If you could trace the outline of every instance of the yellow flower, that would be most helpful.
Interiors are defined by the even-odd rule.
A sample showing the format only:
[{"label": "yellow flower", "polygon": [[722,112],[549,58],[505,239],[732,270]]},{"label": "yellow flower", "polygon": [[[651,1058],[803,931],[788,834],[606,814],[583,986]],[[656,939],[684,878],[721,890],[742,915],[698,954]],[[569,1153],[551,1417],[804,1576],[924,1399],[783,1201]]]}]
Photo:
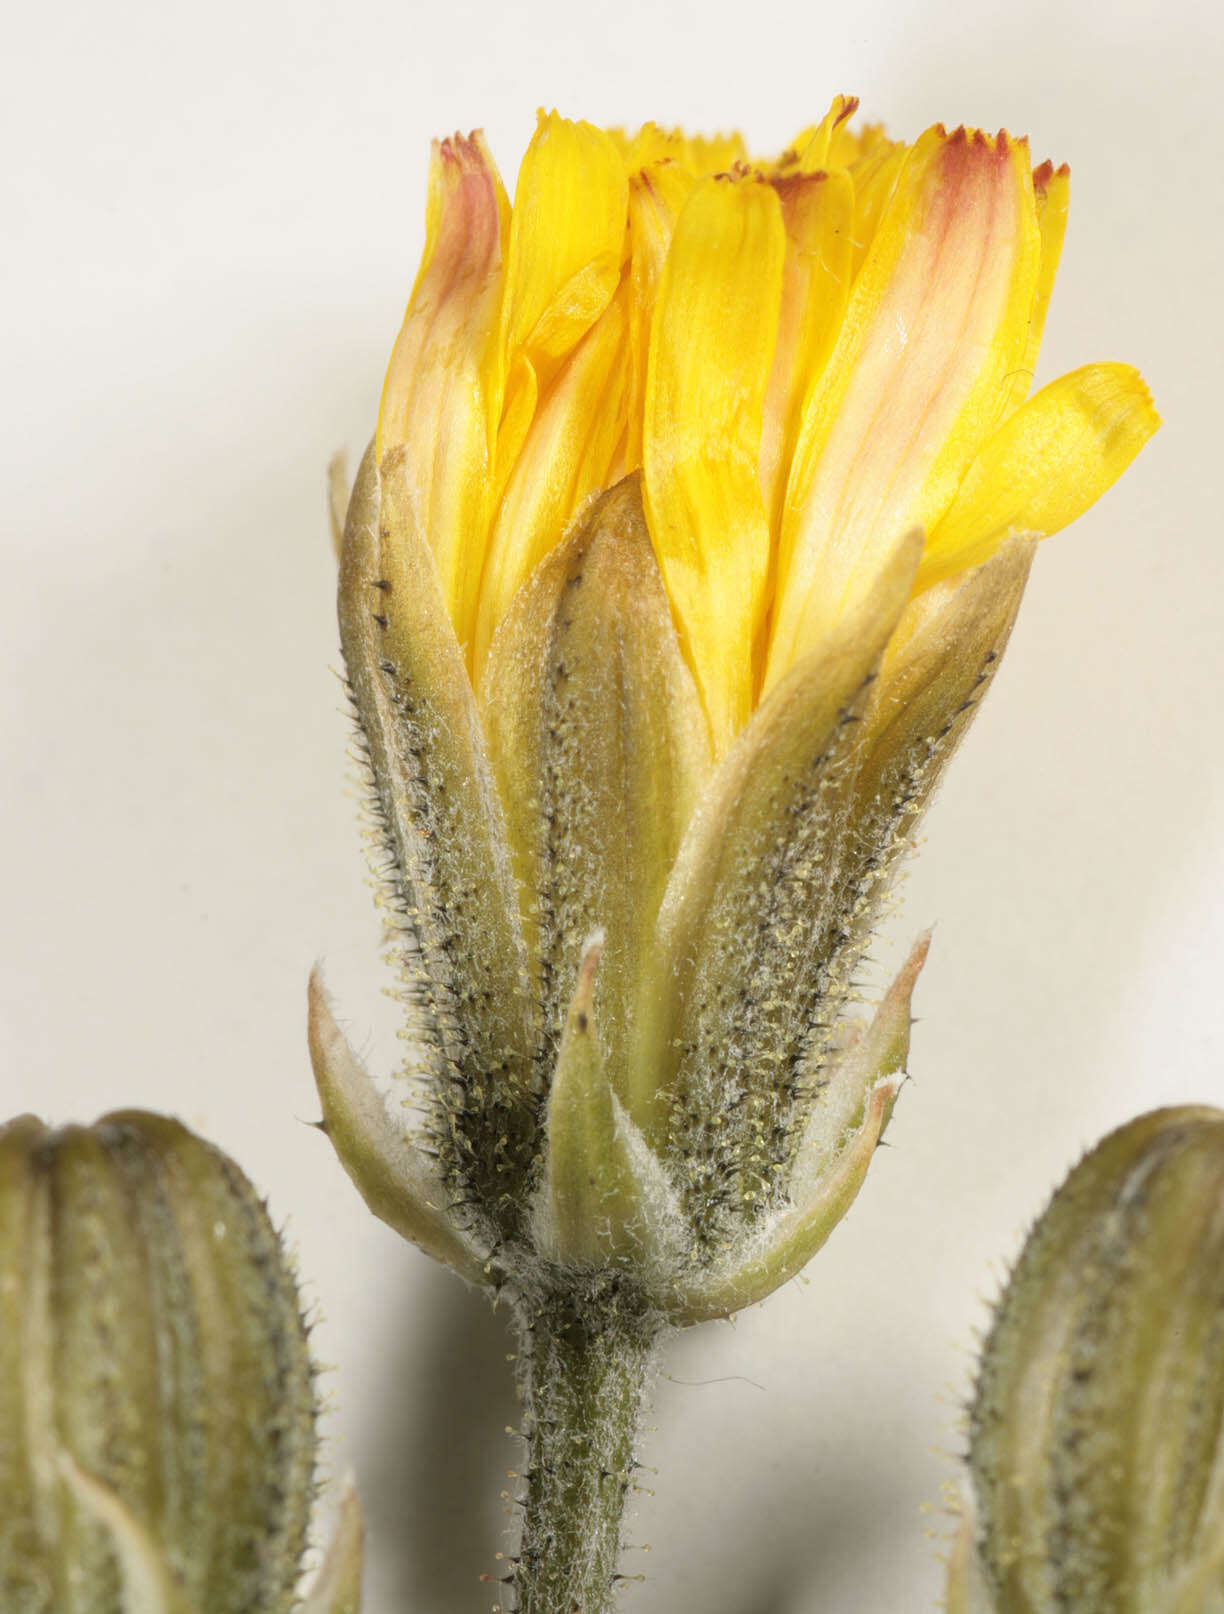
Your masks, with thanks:
[{"label": "yellow flower", "polygon": [[893,1110],[908,1060],[912,997],[929,941],[922,936],[868,1021],[855,1017],[861,964],[899,859],[1000,661],[1039,537],[1075,518],[1117,477],[1158,423],[1142,380],[1124,365],[1090,365],[1026,400],[1066,218],[1067,173],[1031,167],[1024,141],[934,127],[910,148],[848,125],[855,103],[842,98],[776,162],[752,162],[737,137],[699,141],[649,125],[633,136],[542,115],[510,204],[479,134],[435,147],[424,258],[388,371],[377,429],[343,513],[338,600],[342,648],[369,788],[369,828],[401,984],[413,1124],[406,1128],[346,1040],[316,974],[310,992],[310,1047],[326,1133],[370,1209],[405,1237],[507,1300],[517,1320],[530,1449],[523,1534],[512,1575],[522,1609],[609,1607],[623,1493],[606,1483],[627,1468],[644,1360],[659,1328],[727,1316],[762,1299],[802,1268],[853,1204]]},{"label": "yellow flower", "polygon": [[722,754],[768,690],[862,604],[912,530],[926,535],[915,593],[988,559],[1011,533],[1050,534],[1080,515],[1122,472],[1159,423],[1143,380],[1128,365],[1088,364],[1027,398],[1066,223],[1068,170],[1031,166],[1026,141],[935,125],[910,147],[848,126],[857,102],[842,97],[775,162],[750,161],[739,137],[698,141],[648,125],[633,136],[543,114],[520,169],[512,208],[480,134],[434,146],[424,258],[389,368],[378,422],[377,461],[402,448],[417,518],[438,563],[446,604],[478,691],[495,634],[522,585],[592,496],[640,467],[646,518],[684,656],[696,680],[716,756]]},{"label": "yellow flower", "polygon": [[479,135],[435,148],[424,258],[389,369],[377,428],[345,513],[339,596],[341,640],[371,788],[371,827],[400,970],[425,1148],[394,1127],[314,983],[310,1040],[328,1135],[376,1214],[469,1278],[528,1291],[628,1271],[653,1310],[681,1323],[730,1312],[783,1283],[821,1244],[856,1195],[900,1089],[922,941],[864,1028],[852,1020],[858,969],[897,864],[999,661],[1022,596],[1034,543],[1084,510],[1117,476],[1158,423],[1142,380],[1124,365],[1089,365],[1026,400],[1066,218],[1067,173],[1030,166],[1024,142],[934,127],[909,148],[848,125],[854,102],[842,99],[774,163],[751,163],[737,138],[697,141],[649,125],[632,137],[544,115],[522,164],[512,208]]}]

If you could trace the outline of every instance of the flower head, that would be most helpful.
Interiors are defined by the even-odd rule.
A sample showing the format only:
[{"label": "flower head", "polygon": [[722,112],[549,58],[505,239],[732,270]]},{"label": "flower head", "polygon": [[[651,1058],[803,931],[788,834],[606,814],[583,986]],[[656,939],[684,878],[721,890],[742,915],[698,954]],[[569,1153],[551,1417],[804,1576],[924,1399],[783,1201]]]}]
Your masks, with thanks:
[{"label": "flower head", "polygon": [[737,139],[700,142],[649,125],[633,137],[545,115],[522,162],[512,208],[478,134],[434,147],[425,255],[388,371],[376,433],[348,505],[339,582],[342,642],[372,785],[374,833],[405,984],[410,1061],[432,1140],[424,1151],[391,1122],[314,986],[311,1045],[330,1138],[376,1213],[471,1278],[527,1287],[630,1274],[651,1307],[683,1321],[724,1313],[767,1293],[805,1261],[852,1202],[889,1116],[904,1067],[921,942],[865,1029],[847,1015],[860,959],[898,859],[1007,642],[1034,547],[1106,489],[1157,424],[1145,386],[1125,365],[1089,365],[1026,399],[1066,217],[1066,170],[1031,169],[1025,142],[934,127],[909,148],[848,127],[855,103],[842,99],[777,162],[753,163]]}]

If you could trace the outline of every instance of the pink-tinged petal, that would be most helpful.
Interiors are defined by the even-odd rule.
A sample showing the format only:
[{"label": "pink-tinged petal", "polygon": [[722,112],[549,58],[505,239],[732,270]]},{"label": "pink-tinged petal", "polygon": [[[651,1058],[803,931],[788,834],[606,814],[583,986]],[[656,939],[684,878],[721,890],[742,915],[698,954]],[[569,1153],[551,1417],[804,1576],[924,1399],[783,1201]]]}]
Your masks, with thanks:
[{"label": "pink-tinged petal", "polygon": [[840,137],[843,128],[859,109],[859,98],[839,94],[835,96],[826,115],[801,145],[797,142],[800,170],[809,174],[825,170],[840,159],[833,154],[835,141],[839,152],[856,150],[853,144],[848,147]]},{"label": "pink-tinged petal", "polygon": [[765,400],[760,453],[760,482],[773,534],[779,531],[788,474],[799,431],[805,398],[831,352],[844,314],[851,282],[851,241],[854,201],[852,181],[844,171],[832,172],[793,172],[770,180],[779,198],[787,238],[777,342]]},{"label": "pink-tinged petal", "polygon": [[853,290],[837,346],[807,401],[786,499],[779,556],[778,587],[766,678],[767,688],[828,633],[836,622],[870,587],[882,559],[900,531],[931,526],[949,505],[966,467],[995,418],[1001,390],[1024,354],[1039,267],[1040,247],[1027,149],[1023,142],[934,128],[912,149]]},{"label": "pink-tinged petal", "polygon": [[425,254],[386,376],[378,423],[377,448],[379,464],[394,448],[405,447],[408,472],[421,526],[436,558],[449,612],[461,642],[470,637],[481,570],[491,464],[489,368],[500,312],[503,240],[509,211],[498,174],[479,133],[466,138],[458,135],[433,146]]},{"label": "pink-tinged petal", "polygon": [[680,214],[659,286],[652,327],[643,423],[643,470],[647,520],[685,652],[697,680],[718,754],[722,753],[751,714],[754,689],[753,645],[763,611],[771,537],[759,480],[762,415],[776,339],[786,242],[781,209],[773,188],[758,176],[742,173],[699,181]]}]

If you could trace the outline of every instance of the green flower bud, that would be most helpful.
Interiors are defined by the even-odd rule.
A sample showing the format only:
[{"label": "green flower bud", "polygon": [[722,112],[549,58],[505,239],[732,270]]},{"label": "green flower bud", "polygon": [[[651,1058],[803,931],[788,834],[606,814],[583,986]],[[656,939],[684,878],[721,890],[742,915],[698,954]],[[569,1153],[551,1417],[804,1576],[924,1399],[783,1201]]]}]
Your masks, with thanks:
[{"label": "green flower bud", "polygon": [[123,1111],[87,1127],[51,1130],[29,1115],[0,1128],[0,1607],[8,1614],[273,1614],[290,1609],[297,1584],[313,1494],[315,1401],[306,1335],[293,1276],[267,1212],[234,1162],[171,1119]]},{"label": "green flower bud", "polygon": [[1001,1303],[986,1344],[972,1413],[971,1464],[977,1507],[976,1564],[997,1614],[1205,1614],[1224,1605],[1224,1112],[1177,1107],[1147,1114],[1110,1135],[1073,1170],[1030,1235]]}]

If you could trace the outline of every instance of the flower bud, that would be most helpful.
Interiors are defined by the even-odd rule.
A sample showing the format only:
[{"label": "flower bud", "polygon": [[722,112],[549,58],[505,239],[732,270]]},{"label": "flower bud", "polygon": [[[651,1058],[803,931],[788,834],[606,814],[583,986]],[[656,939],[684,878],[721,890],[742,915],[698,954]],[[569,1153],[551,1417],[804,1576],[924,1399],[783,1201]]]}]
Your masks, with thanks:
[{"label": "flower bud", "polygon": [[1221,1424],[1224,1413],[1224,1111],[1176,1107],[1150,1113],[1114,1132],[1074,1169],[1031,1234],[1007,1288],[985,1347],[973,1410],[970,1460],[977,1499],[977,1559],[997,1614],[1031,1614],[1055,1608],[1069,1614],[1201,1614],[1224,1607],[1224,1501]]},{"label": "flower bud", "polygon": [[33,1116],[20,1117],[0,1130],[0,1608],[30,1614],[276,1614],[293,1603],[313,1493],[315,1399],[304,1324],[292,1272],[268,1214],[234,1162],[174,1121],[142,1112],[119,1112],[86,1127],[51,1130]]}]

